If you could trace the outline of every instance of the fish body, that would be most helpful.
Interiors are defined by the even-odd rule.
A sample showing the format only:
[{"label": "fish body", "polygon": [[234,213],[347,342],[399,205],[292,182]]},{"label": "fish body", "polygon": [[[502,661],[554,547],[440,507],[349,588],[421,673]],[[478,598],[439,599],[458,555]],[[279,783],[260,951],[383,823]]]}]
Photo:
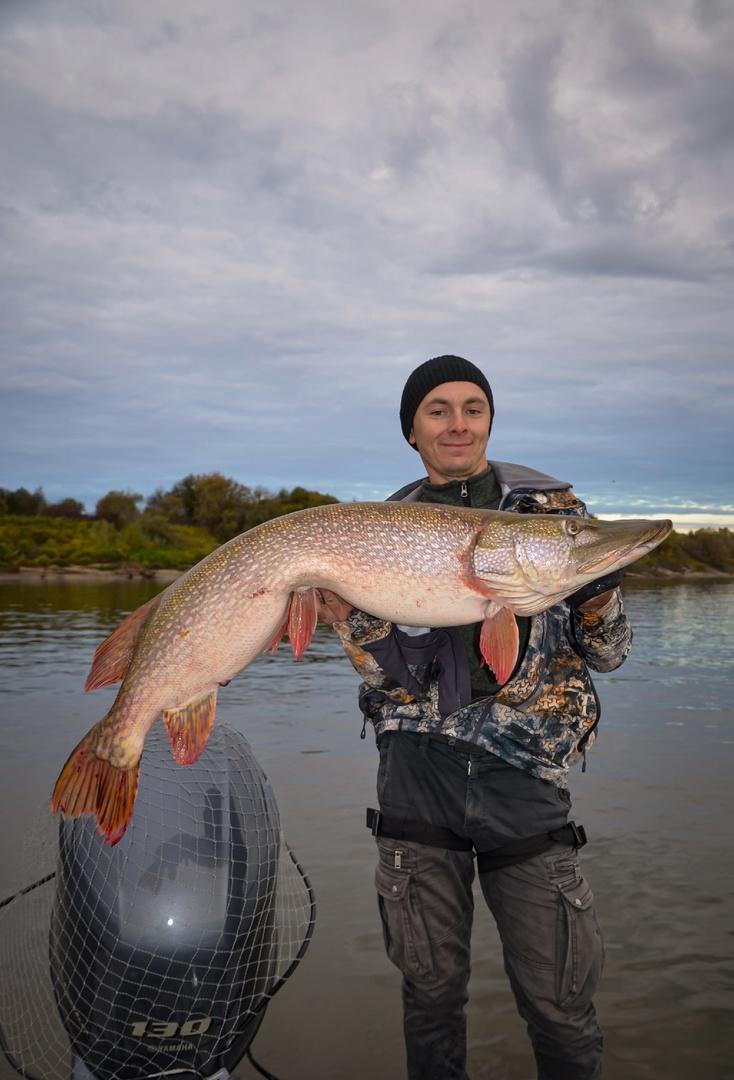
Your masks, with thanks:
[{"label": "fish body", "polygon": [[453,626],[484,622],[480,646],[501,682],[508,678],[517,657],[517,631],[514,614],[536,614],[594,579],[642,556],[669,534],[670,522],[605,522],[554,515],[526,515],[416,503],[342,503],[316,507],[272,519],[222,545],[137,612],[97,650],[87,689],[123,679],[110,713],[88,733],[67,761],[54,790],[51,807],[69,816],[94,812],[100,831],[111,844],[122,837],[132,812],[140,758],[148,730],[162,713],[177,761],[191,764],[202,752],[213,722],[218,688],[278,641],[286,629],[299,659],[315,628],[317,589],[331,589],[356,607],[396,624],[418,626]]}]

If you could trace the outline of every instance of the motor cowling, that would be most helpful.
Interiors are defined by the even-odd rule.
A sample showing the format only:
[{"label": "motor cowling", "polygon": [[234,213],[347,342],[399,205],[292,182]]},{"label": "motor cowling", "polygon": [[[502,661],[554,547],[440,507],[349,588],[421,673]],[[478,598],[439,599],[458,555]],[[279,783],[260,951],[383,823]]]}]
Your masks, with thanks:
[{"label": "motor cowling", "polygon": [[97,1080],[133,1080],[176,1071],[177,1076],[207,1077],[236,1066],[255,1033],[294,943],[283,941],[283,904],[279,902],[278,881],[284,862],[295,866],[282,846],[278,808],[270,786],[244,737],[229,727],[216,728],[200,761],[184,770],[173,762],[164,734],[150,733],[143,758],[139,791],[131,827],[117,846],[105,846],[90,817],[61,823],[55,896],[50,921],[50,973],[59,1014],[74,1053]]}]

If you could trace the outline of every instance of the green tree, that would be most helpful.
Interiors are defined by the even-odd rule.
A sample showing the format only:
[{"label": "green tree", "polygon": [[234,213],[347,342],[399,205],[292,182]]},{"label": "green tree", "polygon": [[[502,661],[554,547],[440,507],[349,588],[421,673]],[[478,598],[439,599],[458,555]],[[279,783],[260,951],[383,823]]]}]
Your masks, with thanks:
[{"label": "green tree", "polygon": [[143,499],[142,495],[128,491],[111,490],[96,503],[96,517],[109,522],[119,529],[133,521],[141,514],[138,505]]},{"label": "green tree", "polygon": [[43,513],[47,504],[43,492],[40,487],[31,493],[26,488],[22,487],[12,491],[5,489],[0,489],[0,494],[3,498],[7,509],[6,513],[27,516],[36,516]]},{"label": "green tree", "polygon": [[189,474],[167,491],[159,489],[147,500],[146,512],[163,516],[173,523],[190,525],[205,528],[220,540],[226,540],[268,519],[308,507],[338,501],[334,497],[302,488],[281,489],[276,495],[259,486],[253,489],[219,473],[205,474]]},{"label": "green tree", "polygon": [[60,517],[72,519],[81,519],[84,515],[84,505],[79,501],[72,498],[66,498],[56,503],[47,505],[44,511],[45,515],[51,517]]},{"label": "green tree", "polygon": [[173,491],[166,492],[161,488],[157,488],[146,502],[145,513],[163,517],[169,522],[182,524],[186,522],[186,514],[183,500],[181,496]]},{"label": "green tree", "polygon": [[700,529],[690,533],[683,538],[683,545],[686,553],[704,565],[713,567],[722,571],[730,571],[734,565],[734,537],[729,530],[722,528],[717,530],[711,529]]},{"label": "green tree", "polygon": [[220,540],[226,540],[242,531],[248,510],[257,497],[251,489],[219,473],[204,474],[189,474],[167,492],[158,489],[148,501],[147,509],[165,515],[171,522],[199,526],[207,529]]}]

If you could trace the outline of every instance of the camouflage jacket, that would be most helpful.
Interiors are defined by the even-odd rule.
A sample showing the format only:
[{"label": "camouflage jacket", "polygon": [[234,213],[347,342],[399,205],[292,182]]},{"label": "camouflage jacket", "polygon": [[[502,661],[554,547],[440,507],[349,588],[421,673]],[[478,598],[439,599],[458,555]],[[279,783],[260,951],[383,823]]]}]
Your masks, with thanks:
[{"label": "camouflage jacket", "polygon": [[[632,636],[618,589],[602,611],[581,613],[562,602],[531,618],[526,650],[510,680],[490,697],[472,700],[467,672],[468,662],[453,630],[407,631],[355,609],[345,621],[334,625],[347,654],[364,681],[360,689],[360,705],[366,720],[372,723],[377,737],[390,730],[440,734],[474,743],[538,777],[565,787],[568,767],[584,756],[595,740],[601,707],[588,668],[605,672],[619,667],[628,653]],[[524,467],[501,462],[490,462],[502,491],[499,509],[523,513],[552,513],[587,516],[586,507],[566,483]],[[417,501],[423,481],[416,481],[390,497],[395,500]]]}]

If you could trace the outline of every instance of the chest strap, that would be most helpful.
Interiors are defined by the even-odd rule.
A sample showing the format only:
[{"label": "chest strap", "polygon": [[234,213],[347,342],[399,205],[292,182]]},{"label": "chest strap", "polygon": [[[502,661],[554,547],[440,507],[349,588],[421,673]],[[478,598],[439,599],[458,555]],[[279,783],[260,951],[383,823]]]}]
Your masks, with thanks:
[{"label": "chest strap", "polygon": [[[563,844],[578,849],[588,843],[584,826],[569,821],[565,826],[552,831],[514,840],[487,851],[476,851],[478,873],[483,873],[523,862],[550,849],[555,844]],[[374,836],[383,836],[388,839],[408,841],[453,850],[475,851],[471,841],[454,833],[451,829],[422,822],[384,816],[380,811],[368,807],[366,815],[366,824]]]}]

